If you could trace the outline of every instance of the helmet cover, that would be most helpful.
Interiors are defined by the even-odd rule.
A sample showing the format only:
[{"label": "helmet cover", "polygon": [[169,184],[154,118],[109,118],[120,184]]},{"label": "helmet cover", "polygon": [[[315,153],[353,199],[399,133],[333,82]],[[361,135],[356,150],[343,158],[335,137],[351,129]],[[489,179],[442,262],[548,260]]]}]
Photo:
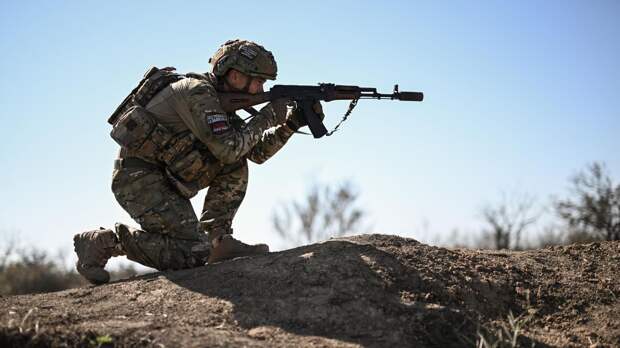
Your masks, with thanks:
[{"label": "helmet cover", "polygon": [[223,76],[231,69],[237,70],[247,75],[266,79],[275,80],[277,75],[277,65],[272,53],[262,46],[250,41],[237,39],[228,41],[219,47],[217,51],[209,61],[213,66],[213,74],[219,77]]}]

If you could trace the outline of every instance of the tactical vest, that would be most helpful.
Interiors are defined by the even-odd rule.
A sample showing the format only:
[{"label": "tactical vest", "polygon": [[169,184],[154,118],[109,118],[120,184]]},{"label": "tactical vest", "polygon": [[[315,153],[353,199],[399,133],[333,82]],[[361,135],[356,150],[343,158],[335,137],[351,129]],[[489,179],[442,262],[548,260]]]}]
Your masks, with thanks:
[{"label": "tactical vest", "polygon": [[122,102],[108,120],[113,126],[110,136],[122,147],[122,157],[133,157],[162,167],[170,180],[180,193],[187,198],[191,198],[200,190],[207,187],[224,165],[214,157],[204,144],[198,140],[189,130],[178,134],[174,134],[164,126],[158,123],[152,113],[145,108],[152,98],[170,84],[186,77],[174,72],[174,68],[166,68],[160,69],[153,67],[145,75],[138,85]]}]

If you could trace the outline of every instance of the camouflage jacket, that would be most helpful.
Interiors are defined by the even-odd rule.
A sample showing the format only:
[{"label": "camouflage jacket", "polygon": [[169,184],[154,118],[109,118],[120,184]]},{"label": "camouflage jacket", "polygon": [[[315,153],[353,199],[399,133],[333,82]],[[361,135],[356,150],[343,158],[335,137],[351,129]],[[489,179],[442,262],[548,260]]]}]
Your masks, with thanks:
[{"label": "camouflage jacket", "polygon": [[256,163],[263,163],[277,152],[288,140],[294,132],[285,125],[271,125],[267,117],[259,114],[247,123],[237,115],[233,113],[226,114],[220,107],[215,88],[215,77],[210,74],[202,75],[189,73],[188,77],[171,84],[155,96],[145,108],[155,115],[157,121],[175,134],[189,130],[196,138],[206,146],[216,159],[224,164],[235,163],[244,157]]},{"label": "camouflage jacket", "polygon": [[[225,113],[220,106],[215,86],[216,82],[214,75],[188,74],[188,76],[168,85],[152,97],[145,107],[148,112],[146,118],[136,119],[148,128],[131,125],[133,118],[129,117],[133,109],[129,109],[114,127],[123,131],[117,134],[128,135],[130,140],[136,137],[142,139],[137,146],[122,147],[119,155],[121,159],[134,157],[163,166],[168,177],[181,194],[188,198],[192,197],[200,190],[209,186],[212,181],[222,170],[229,171],[244,165],[247,159],[260,164],[275,154],[288,140],[294,132],[284,124],[272,124],[273,118],[267,115],[272,109],[256,115],[247,123],[234,113]],[[140,132],[150,130],[149,121],[156,125],[156,130],[149,133]],[[117,161],[121,166],[125,162]]]}]

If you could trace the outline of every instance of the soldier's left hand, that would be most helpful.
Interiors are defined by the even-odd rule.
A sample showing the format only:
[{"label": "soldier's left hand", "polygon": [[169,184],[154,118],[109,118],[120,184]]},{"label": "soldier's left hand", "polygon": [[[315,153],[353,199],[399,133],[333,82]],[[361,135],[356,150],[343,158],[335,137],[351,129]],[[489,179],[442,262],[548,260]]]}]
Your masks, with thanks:
[{"label": "soldier's left hand", "polygon": [[272,101],[263,107],[259,112],[270,120],[272,126],[273,126],[285,123],[288,117],[287,100],[281,98]]},{"label": "soldier's left hand", "polygon": [[[294,107],[290,108],[287,113],[287,118],[286,123],[288,127],[295,131],[302,127],[308,125],[302,109],[300,105],[294,105]],[[316,101],[313,105],[313,109],[316,114],[319,115],[321,122],[324,120],[325,116],[323,112],[322,106],[320,102]]]}]

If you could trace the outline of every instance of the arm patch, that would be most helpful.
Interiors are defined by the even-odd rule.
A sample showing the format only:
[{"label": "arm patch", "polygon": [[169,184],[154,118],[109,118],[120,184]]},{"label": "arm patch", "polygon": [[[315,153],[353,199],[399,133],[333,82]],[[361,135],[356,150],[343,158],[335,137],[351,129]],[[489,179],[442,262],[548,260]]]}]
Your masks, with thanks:
[{"label": "arm patch", "polygon": [[228,116],[224,114],[215,114],[206,116],[206,120],[211,130],[214,135],[220,135],[226,132],[230,129],[229,121],[228,120]]}]

